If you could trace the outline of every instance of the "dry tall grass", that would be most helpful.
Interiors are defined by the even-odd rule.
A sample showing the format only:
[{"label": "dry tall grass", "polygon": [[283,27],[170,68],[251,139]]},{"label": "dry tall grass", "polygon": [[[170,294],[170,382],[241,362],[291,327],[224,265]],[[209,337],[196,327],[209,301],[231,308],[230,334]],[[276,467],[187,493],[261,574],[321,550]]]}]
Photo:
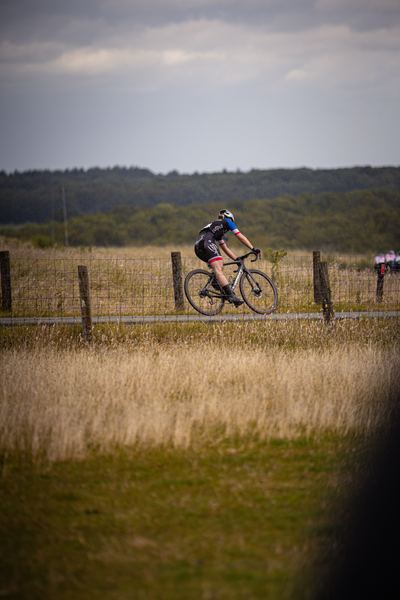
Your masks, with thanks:
[{"label": "dry tall grass", "polygon": [[[80,317],[80,308],[78,274],[78,264],[84,264],[88,267],[92,310],[92,316],[129,316],[168,315],[176,313],[171,260],[171,251],[180,250],[184,277],[191,269],[205,266],[195,256],[192,247],[159,247],[150,246],[141,248],[58,248],[42,250],[26,247],[19,251],[10,247],[13,317]],[[377,298],[377,274],[371,269],[342,268],[343,259],[329,264],[330,282],[335,312],[350,311],[357,312],[371,310],[400,310],[400,277],[396,274],[385,276],[383,297]],[[293,253],[279,267],[274,274],[279,297],[277,312],[284,313],[318,312],[321,307],[314,302],[312,254],[302,256]],[[248,261],[248,266],[257,268],[272,276],[272,265],[264,258],[253,265]],[[234,266],[227,266],[224,272],[231,282],[234,278]],[[236,309],[226,303],[223,313],[238,313]],[[250,314],[251,310],[244,303],[239,312]],[[185,305],[188,313],[198,314],[186,301]]]},{"label": "dry tall grass", "polygon": [[0,236],[0,250],[9,250],[11,255],[26,259],[79,260],[86,258],[94,260],[113,259],[169,259],[172,251],[180,251],[183,256],[194,256],[194,239],[193,244],[185,245],[176,245],[156,246],[152,245],[142,246],[108,247],[89,247],[91,246],[70,247],[56,246],[53,248],[35,248],[31,242],[23,241],[13,238],[8,238],[4,236]]},{"label": "dry tall grass", "polygon": [[400,388],[400,355],[397,349],[385,350],[370,346],[349,345],[329,351],[301,350],[294,352],[274,349],[218,347],[206,343],[135,350],[118,347],[55,352],[51,349],[11,350],[2,352],[0,427],[0,449],[4,454],[20,452],[40,461],[44,457],[50,461],[85,457],[93,446],[100,451],[109,451],[118,446],[155,446],[171,444],[179,448],[213,443],[224,437],[237,435],[265,439],[273,437],[291,439],[301,435],[318,435],[328,431],[343,434],[354,430],[368,434],[387,424]]}]

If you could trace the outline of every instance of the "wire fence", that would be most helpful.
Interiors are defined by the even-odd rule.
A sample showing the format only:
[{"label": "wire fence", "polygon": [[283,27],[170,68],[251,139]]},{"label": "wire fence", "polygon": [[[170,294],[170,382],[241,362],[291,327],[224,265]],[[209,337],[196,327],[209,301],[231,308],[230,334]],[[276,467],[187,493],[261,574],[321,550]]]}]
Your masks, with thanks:
[{"label": "wire fence", "polygon": [[[79,322],[81,317],[78,266],[84,264],[88,270],[91,305],[91,313],[94,318],[163,317],[178,315],[190,317],[197,314],[184,298],[183,306],[177,307],[171,258],[153,259],[111,259],[41,258],[21,257],[10,255],[9,260],[9,283],[2,267],[2,301],[0,305],[0,324],[11,324],[31,319],[61,322],[67,318]],[[328,256],[327,260],[331,293],[335,314],[350,312],[355,315],[368,311],[377,314],[400,311],[400,272],[385,273],[380,293],[378,287],[379,274],[370,266],[365,266],[363,260]],[[278,307],[274,315],[321,315],[321,305],[315,301],[313,258],[312,254],[300,257],[287,258],[274,265],[264,259],[248,266],[262,270],[274,280],[279,296]],[[181,257],[182,280],[191,269],[206,267],[197,258]],[[226,303],[222,314],[253,314],[246,304],[237,309]],[[234,266],[228,266],[224,271],[228,279],[233,278]]]}]

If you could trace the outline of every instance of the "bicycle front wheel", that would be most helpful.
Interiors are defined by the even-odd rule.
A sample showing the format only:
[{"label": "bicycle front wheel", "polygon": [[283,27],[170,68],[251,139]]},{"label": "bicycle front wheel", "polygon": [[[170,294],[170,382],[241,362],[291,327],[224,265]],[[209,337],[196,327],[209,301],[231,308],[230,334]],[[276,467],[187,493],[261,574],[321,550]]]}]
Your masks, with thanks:
[{"label": "bicycle front wheel", "polygon": [[212,286],[210,273],[204,270],[197,269],[192,271],[185,277],[184,288],[187,299],[194,309],[203,315],[212,316],[220,313],[224,304],[224,300]]},{"label": "bicycle front wheel", "polygon": [[270,314],[276,309],[278,301],[278,294],[275,285],[267,275],[260,271],[253,269],[249,269],[248,272],[243,273],[239,283],[240,292],[247,305],[254,311],[260,314]]}]

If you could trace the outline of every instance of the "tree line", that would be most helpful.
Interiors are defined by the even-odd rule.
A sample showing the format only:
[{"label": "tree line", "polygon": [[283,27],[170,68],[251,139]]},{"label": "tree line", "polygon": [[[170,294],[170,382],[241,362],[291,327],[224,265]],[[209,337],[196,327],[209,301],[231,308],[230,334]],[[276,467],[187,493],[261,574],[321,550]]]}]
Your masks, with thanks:
[{"label": "tree line", "polygon": [[[237,226],[257,246],[262,248],[313,249],[341,252],[385,252],[390,249],[400,250],[400,191],[386,190],[359,190],[347,192],[330,191],[316,194],[282,195],[273,198],[253,199],[247,200],[231,199],[226,206],[234,213]],[[69,218],[68,223],[69,244],[75,246],[116,246],[153,244],[157,245],[194,243],[201,228],[217,216],[224,203],[213,201],[182,206],[176,203],[160,203],[150,207],[130,205],[117,206],[108,211],[81,215]],[[0,226],[0,234],[25,239],[31,239],[37,247],[64,243],[64,226],[62,222],[49,220],[43,223],[33,223],[16,226]]]},{"label": "tree line", "polygon": [[248,201],[271,200],[288,196],[293,197],[310,194],[316,197],[325,193],[332,192],[344,194],[356,190],[379,190],[400,191],[400,167],[388,167],[374,168],[367,166],[342,169],[280,169],[227,172],[183,174],[173,171],[165,175],[157,175],[146,169],[135,167],[128,168],[118,167],[103,169],[98,168],[57,171],[36,170],[10,173],[0,172],[0,224],[44,223],[50,220],[62,221],[62,207],[60,191],[64,186],[69,218],[90,215],[107,214],[106,220],[118,206],[126,206],[139,211],[155,208],[160,204],[181,207],[204,205],[217,202],[224,206],[238,200],[240,206]]}]

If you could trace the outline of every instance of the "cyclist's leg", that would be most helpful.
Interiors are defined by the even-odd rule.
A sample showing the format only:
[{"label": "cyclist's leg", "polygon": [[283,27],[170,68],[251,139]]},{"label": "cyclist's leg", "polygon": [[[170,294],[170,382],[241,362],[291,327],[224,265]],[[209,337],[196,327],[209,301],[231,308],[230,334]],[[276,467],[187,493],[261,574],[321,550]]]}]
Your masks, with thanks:
[{"label": "cyclist's leg", "polygon": [[245,302],[237,297],[233,290],[231,288],[226,278],[223,274],[223,267],[222,256],[220,259],[216,259],[209,261],[209,263],[214,272],[217,279],[223,291],[229,302],[234,304],[237,307],[243,304]]},{"label": "cyclist's leg", "polygon": [[218,282],[222,288],[227,285],[228,285],[228,281],[224,274],[223,273],[223,260],[221,256],[219,258],[215,257],[208,261],[209,264],[214,273],[216,278]]},{"label": "cyclist's leg", "polygon": [[[196,243],[194,248],[196,256],[202,261],[207,263],[210,268],[209,259],[211,260],[216,258],[214,250],[209,251],[205,245],[206,237],[207,233],[202,233],[199,237]],[[216,291],[221,292],[221,288],[218,283],[218,282],[214,275],[211,285]]]},{"label": "cyclist's leg", "polygon": [[208,258],[207,258],[204,246],[204,241],[205,235],[201,234],[195,244],[194,249],[195,253],[198,258],[204,262],[208,262]]},{"label": "cyclist's leg", "polygon": [[200,235],[198,242],[196,243],[195,250],[198,257],[207,261],[209,266],[213,271],[217,280],[221,287],[225,286],[229,283],[223,273],[223,261],[219,249],[211,232],[207,232]]}]

